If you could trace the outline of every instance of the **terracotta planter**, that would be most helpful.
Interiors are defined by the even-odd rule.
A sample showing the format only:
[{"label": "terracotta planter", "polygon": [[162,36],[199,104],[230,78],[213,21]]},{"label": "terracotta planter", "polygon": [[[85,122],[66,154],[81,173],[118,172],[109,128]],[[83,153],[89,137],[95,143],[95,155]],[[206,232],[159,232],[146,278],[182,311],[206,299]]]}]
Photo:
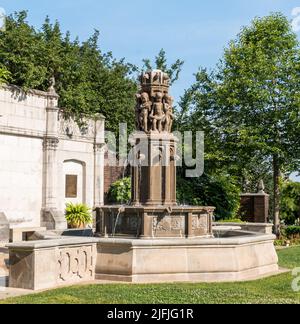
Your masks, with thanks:
[{"label": "terracotta planter", "polygon": [[86,227],[86,225],[84,224],[68,224],[68,227],[71,229],[85,229]]}]

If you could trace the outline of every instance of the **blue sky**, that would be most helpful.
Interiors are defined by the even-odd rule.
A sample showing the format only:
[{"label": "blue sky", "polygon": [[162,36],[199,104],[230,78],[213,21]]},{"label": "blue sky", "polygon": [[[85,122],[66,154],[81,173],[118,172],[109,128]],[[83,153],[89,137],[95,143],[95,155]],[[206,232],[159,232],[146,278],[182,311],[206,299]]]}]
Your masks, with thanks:
[{"label": "blue sky", "polygon": [[242,0],[150,0],[59,0],[0,0],[0,6],[10,13],[24,9],[29,10],[29,23],[39,28],[48,14],[52,20],[59,20],[63,31],[70,30],[73,36],[79,36],[82,41],[93,33],[94,28],[101,31],[101,41],[100,46],[103,51],[112,51],[115,57],[120,58],[124,57],[130,62],[140,66],[143,58],[153,58],[162,47],[166,50],[171,62],[179,58],[186,62],[180,80],[173,86],[172,93],[178,99],[185,89],[191,85],[194,79],[193,75],[200,66],[210,68],[214,67],[222,55],[223,50],[230,40],[235,38],[242,26],[249,24],[254,17],[267,15],[272,12],[281,11],[292,20],[292,10],[296,7],[300,7],[300,0],[254,0],[250,1]]},{"label": "blue sky", "polygon": [[93,32],[94,28],[99,29],[101,33],[101,48],[105,51],[112,51],[115,56],[119,58],[125,57],[129,62],[140,65],[143,58],[154,57],[161,48],[165,48],[171,61],[180,58],[186,62],[179,82],[175,84],[172,91],[175,97],[179,98],[185,88],[190,86],[194,79],[193,75],[200,66],[213,67],[218,61],[222,54],[223,49],[231,39],[235,37],[243,25],[247,25],[256,16],[263,16],[275,11],[281,11],[292,19],[291,13],[293,8],[300,7],[300,0],[213,0],[209,1],[197,0],[150,0],[60,0],[0,0],[0,5],[9,13],[25,9],[29,10],[29,21],[32,25],[41,26],[46,15],[59,20],[64,31],[70,30],[73,36],[79,36],[82,40],[86,38]]}]

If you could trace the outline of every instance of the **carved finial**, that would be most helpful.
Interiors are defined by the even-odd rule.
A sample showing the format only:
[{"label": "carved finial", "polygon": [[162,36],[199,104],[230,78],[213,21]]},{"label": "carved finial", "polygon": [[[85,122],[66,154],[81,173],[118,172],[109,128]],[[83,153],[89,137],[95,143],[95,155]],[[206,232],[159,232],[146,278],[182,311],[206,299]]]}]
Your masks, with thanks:
[{"label": "carved finial", "polygon": [[151,71],[143,72],[140,79],[141,81],[141,88],[139,92],[136,96],[137,105],[136,106],[136,122],[137,130],[148,133],[155,132],[164,132],[171,133],[174,119],[173,108],[173,99],[169,94],[169,87],[170,79],[167,73],[165,73],[160,70],[155,70]]},{"label": "carved finial", "polygon": [[49,84],[50,82],[50,85],[48,89],[48,92],[52,94],[56,94],[55,85],[56,85],[56,81],[54,76],[53,75],[50,79]]},{"label": "carved finial", "polygon": [[258,184],[258,193],[265,193],[265,188],[264,181],[262,180],[260,180]]}]

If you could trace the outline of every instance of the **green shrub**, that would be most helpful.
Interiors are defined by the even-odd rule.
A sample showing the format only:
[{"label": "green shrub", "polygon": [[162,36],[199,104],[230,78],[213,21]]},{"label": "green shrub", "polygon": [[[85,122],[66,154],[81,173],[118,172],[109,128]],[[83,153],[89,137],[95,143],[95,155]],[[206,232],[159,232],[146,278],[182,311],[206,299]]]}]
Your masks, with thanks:
[{"label": "green shrub", "polygon": [[179,176],[177,182],[177,198],[179,203],[184,204],[203,206],[212,206],[216,207],[215,216],[217,220],[230,220],[236,218],[240,207],[240,190],[233,178],[226,175],[217,175],[213,176],[205,174],[202,177],[198,178],[185,179]]},{"label": "green shrub", "polygon": [[131,179],[128,177],[117,181],[113,184],[112,185],[109,191],[108,198],[111,203],[122,204],[127,204],[130,202],[131,198]]},{"label": "green shrub", "polygon": [[295,239],[300,238],[300,226],[288,226],[288,227],[284,229],[285,235],[290,239]]},{"label": "green shrub", "polygon": [[0,85],[5,83],[9,81],[11,76],[10,72],[0,63]]},{"label": "green shrub", "polygon": [[300,183],[296,183],[291,181],[287,182],[284,182],[281,186],[281,218],[285,223],[287,225],[295,225],[300,216]]},{"label": "green shrub", "polygon": [[72,228],[80,228],[92,223],[93,221],[91,210],[87,205],[83,204],[74,204],[70,203],[66,205],[66,207],[65,216],[69,226]]}]

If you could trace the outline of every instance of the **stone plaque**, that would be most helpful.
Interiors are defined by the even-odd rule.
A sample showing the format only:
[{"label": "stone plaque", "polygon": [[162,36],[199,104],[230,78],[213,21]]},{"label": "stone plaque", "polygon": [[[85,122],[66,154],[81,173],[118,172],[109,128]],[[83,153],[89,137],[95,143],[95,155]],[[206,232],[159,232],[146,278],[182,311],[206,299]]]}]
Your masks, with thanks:
[{"label": "stone plaque", "polygon": [[66,180],[65,197],[68,198],[77,198],[77,190],[78,176],[76,175],[66,175]]}]

